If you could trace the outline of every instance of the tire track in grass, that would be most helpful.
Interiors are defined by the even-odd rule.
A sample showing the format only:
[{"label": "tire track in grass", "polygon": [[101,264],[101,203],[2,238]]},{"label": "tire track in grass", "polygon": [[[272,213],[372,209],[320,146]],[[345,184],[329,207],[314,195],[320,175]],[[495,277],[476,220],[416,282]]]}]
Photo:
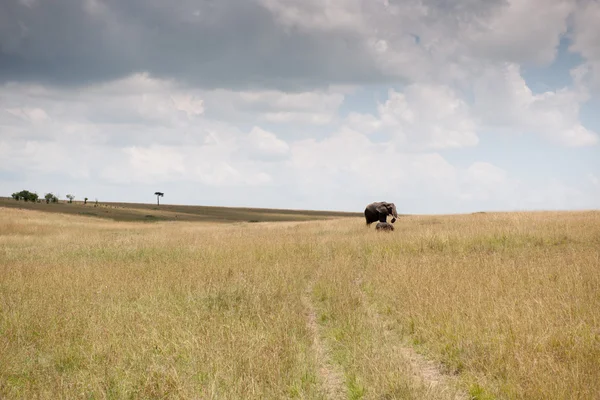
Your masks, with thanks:
[{"label": "tire track in grass", "polygon": [[419,383],[431,394],[431,398],[439,399],[468,400],[469,396],[457,388],[456,381],[452,376],[443,373],[439,365],[418,353],[391,329],[391,322],[386,320],[375,308],[369,300],[367,295],[361,287],[362,282],[362,278],[357,278],[355,282],[357,286],[357,290],[364,308],[373,326],[381,332],[384,339],[393,351],[400,355],[407,365],[412,373],[411,379]]},{"label": "tire track in grass", "polygon": [[318,378],[322,386],[323,392],[327,399],[336,400],[347,399],[344,374],[340,366],[333,362],[330,355],[331,351],[321,337],[321,330],[318,323],[316,309],[312,300],[312,291],[314,283],[310,282],[302,298],[303,303],[306,311],[306,323],[312,337],[312,347],[316,357],[318,372]]}]

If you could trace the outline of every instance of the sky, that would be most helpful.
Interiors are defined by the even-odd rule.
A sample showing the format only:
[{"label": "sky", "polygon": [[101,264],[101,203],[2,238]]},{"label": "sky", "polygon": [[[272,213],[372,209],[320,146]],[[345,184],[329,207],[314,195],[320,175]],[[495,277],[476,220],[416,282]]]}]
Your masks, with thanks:
[{"label": "sky", "polygon": [[155,202],[154,191],[165,192],[160,203],[352,211],[360,212],[372,201],[394,202],[400,214],[444,214],[489,211],[600,209],[600,1],[596,0],[238,0],[0,0],[0,196],[24,190],[105,201]]}]

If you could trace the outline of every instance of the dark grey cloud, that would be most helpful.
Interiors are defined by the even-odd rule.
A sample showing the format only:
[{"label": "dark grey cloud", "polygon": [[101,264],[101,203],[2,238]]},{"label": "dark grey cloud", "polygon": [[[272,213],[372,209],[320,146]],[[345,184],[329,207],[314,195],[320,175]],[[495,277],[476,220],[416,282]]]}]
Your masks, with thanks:
[{"label": "dark grey cloud", "polygon": [[317,86],[323,83],[350,83],[377,81],[382,78],[372,60],[361,56],[364,52],[364,41],[350,31],[321,35],[315,32],[287,29],[277,22],[271,12],[252,0],[191,1],[187,0],[165,1],[72,0],[34,1],[3,0],[0,4],[0,81],[31,81],[61,85],[80,85],[115,79],[139,71],[146,71],[157,77],[176,79],[183,83],[209,88],[219,87],[238,88],[274,87],[292,90],[297,87]]},{"label": "dark grey cloud", "polygon": [[390,0],[386,3],[366,0],[325,3],[314,0],[133,0],[1,0],[0,5],[0,82],[15,81],[77,86],[112,80],[137,72],[147,72],[157,78],[172,78],[183,84],[205,88],[302,90],[339,84],[381,84],[422,78],[424,74],[443,75],[443,65],[460,62],[466,50],[460,47],[460,32],[467,26],[485,30],[485,23],[506,6],[507,0],[497,0],[449,2],[440,0]]},{"label": "dark grey cloud", "polygon": [[90,81],[113,79],[135,68],[133,57],[125,51],[128,39],[117,35],[109,30],[107,21],[92,16],[84,11],[81,1],[31,2],[29,6],[15,0],[0,2],[0,76],[2,81],[17,80],[15,81],[29,80],[54,83],[86,83]]}]

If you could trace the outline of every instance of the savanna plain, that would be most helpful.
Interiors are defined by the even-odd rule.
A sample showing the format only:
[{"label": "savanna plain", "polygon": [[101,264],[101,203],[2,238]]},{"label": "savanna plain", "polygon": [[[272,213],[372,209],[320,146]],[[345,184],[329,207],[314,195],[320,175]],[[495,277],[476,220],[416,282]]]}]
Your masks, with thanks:
[{"label": "savanna plain", "polygon": [[216,223],[187,221],[132,222],[0,207],[0,399],[155,399],[159,398],[212,399],[600,399],[600,211],[487,213],[441,216],[401,216],[392,232],[378,232],[358,216],[309,221]]}]

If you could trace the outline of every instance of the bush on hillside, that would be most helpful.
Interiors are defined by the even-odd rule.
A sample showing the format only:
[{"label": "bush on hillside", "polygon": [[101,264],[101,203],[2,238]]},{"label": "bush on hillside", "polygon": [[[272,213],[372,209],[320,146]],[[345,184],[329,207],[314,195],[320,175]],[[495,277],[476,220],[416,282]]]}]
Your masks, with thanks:
[{"label": "bush on hillside", "polygon": [[19,192],[16,192],[11,195],[13,199],[18,200],[16,201],[21,200],[35,202],[37,201],[39,197],[37,193],[33,193],[27,190],[23,190]]}]

